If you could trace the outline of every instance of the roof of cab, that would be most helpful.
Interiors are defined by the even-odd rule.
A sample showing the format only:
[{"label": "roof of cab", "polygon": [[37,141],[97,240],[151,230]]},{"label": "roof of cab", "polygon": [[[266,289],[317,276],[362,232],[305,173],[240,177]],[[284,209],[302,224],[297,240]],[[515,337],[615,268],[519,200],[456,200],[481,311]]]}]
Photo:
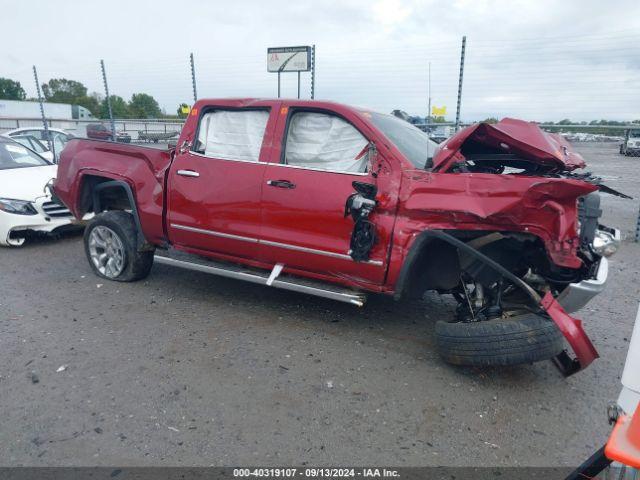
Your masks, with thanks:
[{"label": "roof of cab", "polygon": [[320,108],[334,109],[338,110],[345,109],[352,111],[356,113],[360,113],[372,110],[352,106],[345,104],[331,101],[289,98],[205,98],[197,100],[193,107],[201,107],[207,105],[215,105],[235,107],[272,106],[279,104],[283,104],[287,106],[293,105]]}]

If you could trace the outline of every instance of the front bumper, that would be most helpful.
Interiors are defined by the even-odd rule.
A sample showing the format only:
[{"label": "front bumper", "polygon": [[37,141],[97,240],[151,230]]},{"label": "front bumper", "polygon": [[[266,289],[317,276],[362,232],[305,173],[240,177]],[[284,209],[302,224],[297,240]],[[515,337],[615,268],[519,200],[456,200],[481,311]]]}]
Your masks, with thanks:
[{"label": "front bumper", "polygon": [[635,155],[633,156],[640,154],[640,147],[627,147],[625,151],[626,154],[629,155]]},{"label": "front bumper", "polygon": [[580,282],[570,284],[558,295],[557,300],[566,312],[571,313],[578,311],[582,308],[594,297],[604,290],[608,277],[608,258],[602,257],[599,262],[598,268],[596,273],[595,278],[584,280]]},{"label": "front bumper", "polygon": [[69,226],[76,222],[73,216],[65,207],[57,205],[52,202],[51,197],[39,197],[32,205],[38,213],[34,215],[18,215],[0,211],[0,246],[20,246],[25,242],[24,234],[31,232],[51,233],[55,230]]},{"label": "front bumper", "polygon": [[[558,295],[557,300],[566,312],[573,313],[582,308],[594,297],[604,290],[608,277],[608,268],[609,264],[607,258],[602,256],[599,261],[595,276],[593,278],[570,284]],[[605,233],[611,237],[611,242],[616,245],[616,250],[621,242],[621,233],[619,229],[605,227],[601,227]]]}]

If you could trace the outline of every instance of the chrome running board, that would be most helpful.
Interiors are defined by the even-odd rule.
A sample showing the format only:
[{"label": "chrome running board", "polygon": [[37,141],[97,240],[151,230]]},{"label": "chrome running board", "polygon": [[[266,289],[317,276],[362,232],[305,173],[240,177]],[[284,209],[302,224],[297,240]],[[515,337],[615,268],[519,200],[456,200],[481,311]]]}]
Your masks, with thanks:
[{"label": "chrome running board", "polygon": [[[358,306],[363,306],[366,300],[366,294],[349,289],[345,289],[298,277],[290,276],[279,276],[284,266],[277,263],[270,275],[265,275],[259,270],[248,269],[241,266],[206,260],[201,260],[201,257],[194,256],[194,259],[184,260],[174,258],[156,253],[154,257],[155,262],[163,264],[245,281],[249,282],[312,295],[352,304]],[[193,256],[186,254],[179,254],[183,258]]]}]

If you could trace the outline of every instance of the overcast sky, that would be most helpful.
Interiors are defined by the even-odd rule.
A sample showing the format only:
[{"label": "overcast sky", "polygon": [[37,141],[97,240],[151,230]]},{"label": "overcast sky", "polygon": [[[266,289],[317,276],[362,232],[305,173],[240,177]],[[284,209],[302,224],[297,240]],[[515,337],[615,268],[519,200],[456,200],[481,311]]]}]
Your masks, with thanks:
[{"label": "overcast sky", "polygon": [[[199,97],[255,96],[276,97],[276,74],[266,72],[267,46],[317,45],[317,97],[388,111],[399,108],[418,115],[426,115],[428,91],[428,65],[431,61],[432,104],[447,107],[447,119],[454,119],[462,35],[468,36],[462,105],[462,120],[477,120],[492,116],[513,116],[533,120],[640,119],[640,4],[639,0],[601,1],[518,1],[446,0],[232,1],[163,0],[147,1],[1,0],[0,25],[0,76],[20,80],[30,96],[36,96],[31,67],[37,65],[41,82],[60,77],[80,80],[92,91],[103,92],[98,60],[105,59],[110,91],[127,99],[135,92],[151,93],[167,111],[173,113],[180,102],[192,102],[188,54],[194,52]],[[296,96],[296,74],[283,75],[282,96]],[[302,96],[309,96],[309,74],[302,73]]]}]

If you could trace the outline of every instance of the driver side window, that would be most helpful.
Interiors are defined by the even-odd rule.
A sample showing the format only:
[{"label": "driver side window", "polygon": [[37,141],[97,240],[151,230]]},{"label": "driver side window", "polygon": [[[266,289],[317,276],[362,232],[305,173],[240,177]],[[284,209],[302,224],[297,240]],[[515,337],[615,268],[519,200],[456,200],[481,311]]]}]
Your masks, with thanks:
[{"label": "driver side window", "polygon": [[316,112],[295,112],[290,119],[286,139],[284,163],[289,165],[336,172],[361,173],[366,172],[368,156],[368,141],[356,128],[346,121],[334,115]]}]

